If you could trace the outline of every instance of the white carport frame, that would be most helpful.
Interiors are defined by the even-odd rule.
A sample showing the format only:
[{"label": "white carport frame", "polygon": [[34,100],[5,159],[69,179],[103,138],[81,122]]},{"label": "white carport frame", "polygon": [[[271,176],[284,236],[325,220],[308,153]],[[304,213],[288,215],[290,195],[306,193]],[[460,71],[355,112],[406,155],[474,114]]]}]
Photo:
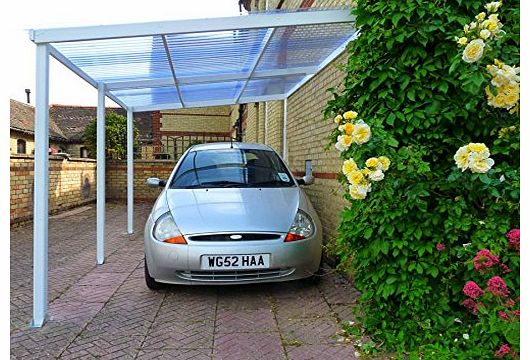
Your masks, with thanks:
[{"label": "white carport frame", "polygon": [[[285,130],[287,123],[287,98],[342,52],[350,41],[357,37],[357,32],[352,30],[352,34],[322,61],[314,66],[308,66],[259,70],[258,65],[276,30],[282,27],[352,23],[354,19],[348,9],[275,13],[265,13],[248,16],[157,22],[133,24],[93,26],[56,29],[44,29],[30,30],[30,40],[36,44],[36,87],[35,142],[34,221],[33,315],[32,326],[41,327],[46,321],[48,301],[48,179],[49,119],[49,54],[97,89],[98,96],[97,121],[97,243],[96,264],[103,264],[105,259],[105,118],[105,97],[109,97],[127,111],[127,233],[133,234],[133,116],[134,112],[248,103],[252,102],[284,100],[284,156],[288,153]],[[55,47],[56,43],[141,37],[144,36],[162,36],[168,61],[171,66],[172,77],[108,82],[96,80]],[[242,75],[227,74],[180,77],[173,67],[166,36],[180,34],[194,34],[251,29],[268,29],[253,63],[248,72]],[[184,101],[179,85],[211,83],[220,81],[244,81],[243,87],[238,90],[235,97],[218,100]],[[131,105],[111,92],[116,90],[149,88],[159,86],[176,86],[179,102]],[[291,75],[304,76],[287,93],[246,97],[242,95],[250,80],[267,79]]]}]

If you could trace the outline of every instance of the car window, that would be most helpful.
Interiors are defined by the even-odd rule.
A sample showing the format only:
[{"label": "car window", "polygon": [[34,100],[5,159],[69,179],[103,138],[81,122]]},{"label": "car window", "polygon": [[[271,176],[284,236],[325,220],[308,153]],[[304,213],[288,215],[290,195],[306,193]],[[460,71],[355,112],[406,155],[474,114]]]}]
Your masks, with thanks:
[{"label": "car window", "polygon": [[170,188],[201,188],[224,187],[287,187],[296,186],[287,169],[277,154],[269,150],[247,149],[217,149],[215,150],[198,150],[188,152],[171,180]]}]

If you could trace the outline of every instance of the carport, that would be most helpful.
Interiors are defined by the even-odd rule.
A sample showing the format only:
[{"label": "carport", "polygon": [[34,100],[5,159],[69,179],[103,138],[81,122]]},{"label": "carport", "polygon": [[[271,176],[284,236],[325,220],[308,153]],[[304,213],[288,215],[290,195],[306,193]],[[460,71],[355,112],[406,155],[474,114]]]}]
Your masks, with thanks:
[{"label": "carport", "polygon": [[235,17],[49,29],[30,30],[30,38],[36,45],[35,165],[33,249],[33,327],[41,327],[46,319],[48,303],[48,230],[49,56],[53,57],[97,89],[98,104],[97,117],[97,264],[104,264],[105,254],[105,97],[109,98],[127,110],[127,232],[133,233],[133,112],[249,103],[282,100],[284,104],[283,134],[284,140],[283,157],[288,153],[286,134],[288,97],[340,54],[357,33],[353,26],[353,18],[348,9],[317,10],[306,9],[292,12],[267,12]]}]

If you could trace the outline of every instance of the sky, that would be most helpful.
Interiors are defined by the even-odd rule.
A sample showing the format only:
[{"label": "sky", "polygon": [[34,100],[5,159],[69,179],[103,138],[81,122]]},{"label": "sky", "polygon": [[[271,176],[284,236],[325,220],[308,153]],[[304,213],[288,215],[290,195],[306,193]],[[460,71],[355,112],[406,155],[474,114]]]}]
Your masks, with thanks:
[{"label": "sky", "polygon": [[[7,39],[3,41],[5,49],[9,49],[9,56],[4,57],[10,64],[3,78],[7,80],[9,98],[26,102],[25,88],[31,90],[31,102],[34,106],[35,96],[35,46],[29,39],[27,29],[131,23],[155,21],[233,16],[240,16],[238,0],[175,0],[171,1],[155,0],[138,2],[117,0],[68,1],[64,0],[18,0],[10,2],[9,11],[3,10],[2,28],[7,27]],[[97,106],[97,90],[51,57],[50,62],[50,104],[83,105]],[[116,104],[107,98],[106,105],[111,106]]]}]

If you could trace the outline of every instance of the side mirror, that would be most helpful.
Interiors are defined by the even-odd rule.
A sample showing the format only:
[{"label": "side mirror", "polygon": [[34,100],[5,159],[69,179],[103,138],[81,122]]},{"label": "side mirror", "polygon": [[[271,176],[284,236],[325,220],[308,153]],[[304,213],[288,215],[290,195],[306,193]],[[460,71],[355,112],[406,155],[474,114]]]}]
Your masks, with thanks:
[{"label": "side mirror", "polygon": [[314,183],[314,177],[311,175],[306,175],[301,178],[302,179],[297,179],[298,184],[301,185],[310,185]]},{"label": "side mirror", "polygon": [[166,182],[157,178],[149,178],[146,180],[146,184],[150,187],[164,187],[166,184]]}]

